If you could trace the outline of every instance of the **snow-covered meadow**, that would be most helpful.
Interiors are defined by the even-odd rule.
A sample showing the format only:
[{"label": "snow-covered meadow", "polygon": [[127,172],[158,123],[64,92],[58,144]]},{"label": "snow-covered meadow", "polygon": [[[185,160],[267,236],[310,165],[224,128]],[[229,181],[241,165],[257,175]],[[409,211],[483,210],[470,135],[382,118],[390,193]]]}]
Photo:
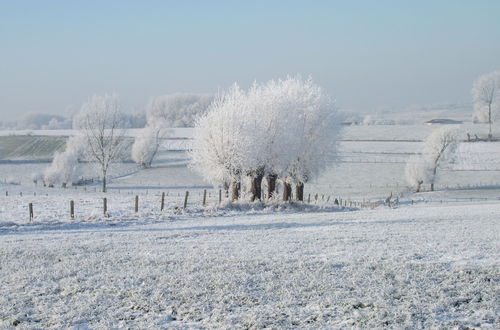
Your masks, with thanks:
[{"label": "snow-covered meadow", "polygon": [[[184,151],[186,132],[166,141],[152,169],[142,170],[132,163],[122,163],[112,171],[108,194],[100,194],[98,183],[64,189],[35,186],[31,180],[31,173],[45,169],[49,163],[15,158],[0,164],[0,322],[0,328],[19,326],[26,328],[235,328],[286,327],[423,328],[500,327],[498,292],[500,277],[498,253],[500,246],[500,186],[498,142],[460,144],[456,160],[440,171],[436,192],[409,193],[404,178],[404,168],[407,157],[420,152],[426,126],[347,127],[339,148],[338,163],[313,182],[306,184],[305,196],[319,194],[317,202],[312,196],[310,205],[276,203],[266,206],[259,203],[218,204],[218,188],[210,185],[188,167],[189,158]],[[391,192],[401,194],[397,208],[339,208],[332,203],[336,197],[356,201],[385,199]],[[70,219],[69,200],[75,201],[75,219]],[[34,203],[34,220],[29,222],[28,203]],[[185,191],[190,191],[187,209],[182,209]],[[161,192],[166,192],[164,212],[160,211]],[[103,197],[107,198],[108,216],[103,215]],[[136,194],[139,198],[139,213],[133,211]],[[207,192],[207,207],[201,205],[205,188]],[[83,173],[91,174],[91,166],[85,163]]]},{"label": "snow-covered meadow", "polygon": [[498,255],[500,226],[498,220],[500,203],[469,205],[408,206],[397,209],[386,208],[353,212],[279,213],[201,217],[182,216],[160,219],[145,215],[139,220],[107,223],[92,221],[51,225],[24,225],[3,227],[0,232],[1,269],[0,310],[0,327],[20,326],[24,328],[249,328],[276,327],[435,328],[496,327],[500,326],[498,296],[500,276]]}]

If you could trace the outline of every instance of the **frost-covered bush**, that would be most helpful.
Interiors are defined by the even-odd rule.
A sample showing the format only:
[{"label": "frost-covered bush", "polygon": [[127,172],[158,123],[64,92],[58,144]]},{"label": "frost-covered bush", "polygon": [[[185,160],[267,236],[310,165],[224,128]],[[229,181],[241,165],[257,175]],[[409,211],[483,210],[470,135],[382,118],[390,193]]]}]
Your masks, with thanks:
[{"label": "frost-covered bush", "polygon": [[167,95],[159,96],[150,101],[146,109],[146,124],[134,141],[131,152],[132,159],[137,163],[146,168],[150,167],[158,151],[161,140],[166,133],[168,128],[175,127],[193,127],[195,118],[205,113],[208,107],[213,100],[211,95],[179,93]]},{"label": "frost-covered bush", "polygon": [[156,97],[148,104],[146,112],[147,120],[148,124],[154,121],[164,127],[193,127],[194,125],[195,118],[203,114],[213,100],[213,96],[204,94],[182,93],[175,93]]},{"label": "frost-covered bush", "polygon": [[134,162],[141,165],[145,168],[151,167],[152,162],[157,153],[160,146],[160,140],[162,136],[162,129],[158,124],[152,123],[144,127],[136,137],[132,146],[131,152],[131,156]]},{"label": "frost-covered bush", "polygon": [[261,199],[261,186],[263,178],[267,176],[269,196],[273,195],[277,178],[282,179],[285,189],[284,199],[289,200],[291,183],[296,183],[298,200],[303,200],[303,184],[319,173],[332,162],[336,151],[336,144],[340,121],[337,116],[335,105],[311,79],[304,80],[299,77],[288,77],[281,80],[272,80],[263,84],[254,83],[248,91],[244,91],[236,84],[216,98],[209,108],[206,114],[198,119],[195,126],[192,156],[192,167],[209,181],[227,186],[231,183],[233,188],[233,199],[237,199],[244,176],[250,178],[249,190],[253,199]]},{"label": "frost-covered bush", "polygon": [[79,136],[73,136],[68,139],[64,152],[56,152],[51,164],[45,171],[43,177],[44,183],[50,186],[61,185],[70,185],[77,182],[79,173],[79,160],[84,150],[84,141],[83,137],[78,135]]},{"label": "frost-covered bush", "polygon": [[423,183],[428,182],[430,175],[428,166],[422,157],[413,156],[415,157],[410,157],[405,167],[405,177],[407,182],[409,186],[419,192]]},{"label": "frost-covered bush", "polygon": [[14,176],[9,176],[9,177],[5,179],[5,183],[15,185],[20,185],[20,183],[19,178],[13,177]]}]

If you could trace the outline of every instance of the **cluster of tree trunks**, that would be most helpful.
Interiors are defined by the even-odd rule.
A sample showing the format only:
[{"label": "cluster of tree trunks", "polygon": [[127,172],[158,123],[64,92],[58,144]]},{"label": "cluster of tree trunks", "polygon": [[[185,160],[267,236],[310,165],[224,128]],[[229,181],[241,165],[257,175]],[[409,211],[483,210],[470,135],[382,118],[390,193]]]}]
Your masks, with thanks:
[{"label": "cluster of tree trunks", "polygon": [[[262,182],[264,178],[264,174],[257,174],[256,176],[251,178],[251,184],[250,189],[251,197],[251,201],[262,200]],[[267,195],[269,199],[275,195],[276,191],[276,187],[277,175],[269,175],[266,177],[267,185]],[[239,199],[241,195],[241,182],[233,181],[231,185],[232,201],[235,201]],[[285,181],[283,181],[283,201],[290,201],[292,196],[292,184]],[[295,185],[295,197],[297,201],[304,201],[304,183],[300,182]],[[228,191],[229,187],[225,185],[226,192]]]}]

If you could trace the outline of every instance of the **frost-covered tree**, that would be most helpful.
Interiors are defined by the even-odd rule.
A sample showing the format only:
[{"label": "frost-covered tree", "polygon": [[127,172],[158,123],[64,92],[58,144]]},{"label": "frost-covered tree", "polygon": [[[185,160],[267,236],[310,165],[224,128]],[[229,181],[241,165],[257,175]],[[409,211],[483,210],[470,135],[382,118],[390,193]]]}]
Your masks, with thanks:
[{"label": "frost-covered tree", "polygon": [[416,192],[420,192],[421,187],[423,183],[429,181],[429,169],[426,163],[423,158],[418,156],[413,156],[415,157],[410,157],[406,165],[405,170],[405,174],[406,180],[410,187],[415,189]]},{"label": "frost-covered tree", "polygon": [[102,191],[106,192],[108,172],[112,163],[119,159],[122,155],[125,144],[124,131],[117,128],[121,125],[122,118],[118,96],[114,94],[106,94],[102,96],[95,95],[82,105],[81,111],[74,119],[74,127],[80,131],[84,139],[88,155],[98,166],[101,175],[102,183]]},{"label": "frost-covered tree", "polygon": [[193,127],[196,118],[204,113],[213,100],[213,96],[204,94],[182,93],[176,93],[167,95],[159,96],[150,101],[147,107],[146,113],[148,122],[154,121],[158,122],[162,122],[162,126],[167,127]]},{"label": "frost-covered tree", "polygon": [[281,94],[289,99],[285,106],[287,135],[281,138],[285,144],[281,150],[287,150],[283,157],[288,160],[285,172],[281,175],[286,183],[294,183],[296,187],[296,198],[303,201],[304,184],[322,172],[325,168],[333,163],[336,152],[336,145],[340,131],[340,119],[337,114],[335,104],[311,79],[303,80],[298,77],[291,77],[278,82],[282,90]]},{"label": "frost-covered tree", "polygon": [[132,144],[131,154],[133,161],[145,168],[150,168],[153,161],[159,149],[162,136],[164,131],[163,132],[162,127],[155,123],[150,123],[140,131],[138,135],[135,137],[133,145]]},{"label": "frost-covered tree", "polygon": [[433,191],[438,167],[439,167],[444,163],[453,159],[458,146],[458,128],[448,126],[444,126],[433,131],[424,141],[423,160],[428,171],[429,179],[431,186],[431,191]]},{"label": "frost-covered tree", "polygon": [[213,98],[212,96],[203,94],[196,94],[178,93],[167,95],[159,96],[150,101],[146,108],[146,123],[143,129],[135,139],[132,149],[132,160],[146,168],[150,167],[158,151],[160,145],[160,141],[166,133],[168,128],[173,127],[193,127],[195,118],[205,113]]},{"label": "frost-covered tree", "polygon": [[244,121],[240,111],[245,105],[245,94],[238,85],[234,84],[229,90],[217,96],[205,114],[196,120],[191,155],[193,168],[202,174],[202,176],[211,182],[217,184],[232,185],[232,200],[239,199],[243,167],[242,162],[242,152],[244,148],[244,138],[243,133]]},{"label": "frost-covered tree", "polygon": [[489,123],[489,131],[488,138],[492,140],[492,123],[496,113],[500,107],[500,70],[499,70],[480,76],[473,84],[472,92],[475,114],[475,119],[479,122]]},{"label": "frost-covered tree", "polygon": [[56,152],[51,164],[45,171],[43,177],[44,182],[50,186],[60,184],[64,186],[73,184],[78,180],[79,168],[79,160],[81,157],[84,150],[84,143],[82,136],[73,136],[68,138],[64,152]]},{"label": "frost-covered tree", "polygon": [[281,177],[286,191],[284,199],[289,200],[292,182],[297,185],[297,196],[300,201],[303,197],[303,185],[330,163],[335,152],[335,143],[339,128],[334,104],[311,79],[304,80],[299,77],[288,77],[282,80],[270,81],[264,84],[255,84],[247,91],[243,91],[236,85],[214,101],[207,113],[198,120],[195,127],[194,144],[192,153],[193,167],[209,180],[218,183],[233,183],[233,199],[238,198],[238,189],[244,176],[250,179],[251,200],[261,199],[261,186],[263,178],[267,176],[269,197],[274,193],[276,179]]},{"label": "frost-covered tree", "polygon": [[69,119],[63,116],[57,115],[37,113],[27,113],[17,124],[17,129],[62,129],[71,127],[71,123]]}]

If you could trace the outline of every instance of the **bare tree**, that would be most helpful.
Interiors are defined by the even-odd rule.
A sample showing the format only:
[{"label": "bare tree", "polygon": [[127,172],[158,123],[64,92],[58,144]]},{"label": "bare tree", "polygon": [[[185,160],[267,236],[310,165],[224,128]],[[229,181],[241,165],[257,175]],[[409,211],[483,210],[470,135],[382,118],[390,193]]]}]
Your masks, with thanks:
[{"label": "bare tree", "polygon": [[487,122],[489,125],[489,130],[488,139],[492,140],[492,131],[493,113],[500,105],[500,70],[498,70],[481,76],[473,83],[472,93],[474,105],[475,115],[479,122]]},{"label": "bare tree", "polygon": [[106,192],[107,177],[109,169],[112,163],[121,157],[125,145],[124,130],[119,128],[121,124],[122,118],[118,96],[114,94],[106,94],[103,96],[95,95],[87,102],[83,104],[80,113],[75,117],[74,124],[74,128],[79,129],[84,137],[89,157],[98,164],[100,171],[102,182],[102,191]]}]

